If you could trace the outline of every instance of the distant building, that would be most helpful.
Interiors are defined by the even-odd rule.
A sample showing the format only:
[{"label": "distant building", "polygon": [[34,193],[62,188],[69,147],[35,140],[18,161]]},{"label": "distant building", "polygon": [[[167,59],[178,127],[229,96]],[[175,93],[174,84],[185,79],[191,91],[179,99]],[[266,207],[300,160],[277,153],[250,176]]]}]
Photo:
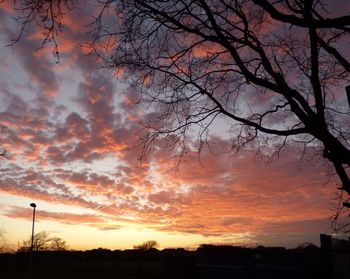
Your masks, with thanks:
[{"label": "distant building", "polygon": [[322,234],[320,235],[321,245],[321,252],[325,253],[329,258],[331,264],[331,268],[333,273],[333,278],[340,279],[350,279],[350,237],[348,240],[338,239],[333,238],[328,235]]}]

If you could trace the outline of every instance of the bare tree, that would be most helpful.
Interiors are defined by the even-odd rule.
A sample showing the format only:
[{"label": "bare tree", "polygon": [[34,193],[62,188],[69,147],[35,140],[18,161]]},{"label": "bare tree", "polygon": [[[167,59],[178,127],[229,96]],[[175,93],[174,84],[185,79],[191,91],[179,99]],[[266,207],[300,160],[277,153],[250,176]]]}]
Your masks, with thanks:
[{"label": "bare tree", "polygon": [[[192,127],[198,132],[199,148],[206,142],[209,129],[220,119],[231,125],[232,147],[238,149],[253,143],[260,151],[271,150],[275,154],[290,144],[301,144],[304,149],[311,148],[319,151],[330,163],[341,182],[339,190],[345,192],[343,205],[349,206],[350,182],[349,176],[350,152],[349,108],[344,88],[349,84],[350,64],[347,49],[349,43],[350,17],[347,10],[343,15],[336,16],[327,12],[326,1],[318,0],[224,0],[142,1],[100,0],[101,10],[94,23],[91,49],[102,58],[106,67],[129,73],[134,85],[142,90],[144,100],[152,102],[158,113],[158,118],[153,122],[143,123],[149,131],[144,143],[151,143],[157,138],[162,137],[167,140],[182,153],[193,147],[188,144],[188,138],[194,137]],[[57,8],[71,1],[14,1],[26,12],[21,22],[23,31],[26,24],[39,16],[43,27],[44,44],[50,39],[54,41],[60,25],[53,25],[57,16],[53,13],[43,17],[53,4]],[[119,25],[110,19],[111,9],[119,16]],[[27,3],[38,3],[34,8]]]},{"label": "bare tree", "polygon": [[59,237],[53,237],[51,238],[50,239],[50,243],[49,250],[54,251],[63,251],[67,250],[68,246],[66,242],[66,241]]},{"label": "bare tree", "polygon": [[6,236],[6,231],[2,229],[0,229],[0,253],[4,253],[9,251],[9,245],[8,240]]},{"label": "bare tree", "polygon": [[13,0],[0,0],[0,3],[12,2],[14,8],[18,13],[15,19],[20,27],[20,32],[11,40],[10,45],[12,45],[22,38],[22,34],[26,31],[26,27],[33,22],[40,27],[43,36],[42,47],[46,45],[49,42],[53,44],[54,48],[54,54],[59,60],[58,44],[56,40],[59,33],[62,32],[62,19],[64,14],[63,10],[73,10],[76,6],[77,0],[33,0],[23,0],[19,1]]},{"label": "bare tree", "polygon": [[[56,237],[50,237],[50,234],[46,231],[41,231],[43,232],[36,233],[34,236],[33,247],[33,251],[63,251],[67,249],[68,247],[67,243],[62,238]],[[18,251],[25,252],[27,252],[31,250],[31,237],[28,237],[28,238],[24,240],[20,243],[18,245]]]},{"label": "bare tree", "polygon": [[152,248],[157,248],[159,246],[157,242],[158,241],[150,240],[148,241],[146,241],[141,244],[137,245],[134,246],[134,249],[147,250],[154,249]]}]

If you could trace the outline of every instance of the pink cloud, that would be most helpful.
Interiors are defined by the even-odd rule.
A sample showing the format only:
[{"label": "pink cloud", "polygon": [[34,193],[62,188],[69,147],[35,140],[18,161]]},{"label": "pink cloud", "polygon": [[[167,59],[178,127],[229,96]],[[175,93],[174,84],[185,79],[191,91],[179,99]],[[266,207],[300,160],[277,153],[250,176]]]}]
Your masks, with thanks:
[{"label": "pink cloud", "polygon": [[64,125],[62,127],[58,126],[55,131],[55,140],[59,142],[65,142],[72,139],[78,139],[81,141],[85,141],[89,139],[90,138],[90,134],[88,126],[89,122],[85,119],[75,112],[72,112],[66,117]]},{"label": "pink cloud", "polygon": [[[155,141],[152,152],[139,164],[140,149],[135,148],[145,131],[136,123],[141,118],[144,124],[155,123],[157,128],[165,123],[160,111],[148,112],[136,104],[141,97],[133,89],[122,97],[119,87],[100,72],[96,71],[97,60],[76,47],[77,42],[87,40],[81,34],[77,14],[81,16],[83,23],[87,22],[86,12],[82,10],[63,18],[67,31],[60,39],[60,49],[63,61],[72,59],[69,66],[55,66],[47,50],[36,52],[32,51],[40,42],[40,32],[25,38],[15,49],[17,57],[32,83],[30,89],[35,91],[35,102],[29,103],[3,85],[1,93],[6,94],[7,108],[0,113],[0,124],[8,130],[1,137],[3,146],[25,162],[35,163],[35,168],[1,165],[4,174],[0,179],[0,191],[17,196],[28,197],[52,203],[72,205],[92,209],[104,216],[84,214],[42,212],[41,220],[53,220],[64,223],[90,223],[101,229],[114,229],[118,227],[101,224],[107,219],[135,217],[139,223],[165,231],[221,236],[244,232],[255,233],[256,240],[268,234],[277,238],[287,233],[304,234],[317,233],[327,226],[327,218],[332,212],[328,209],[329,197],[333,190],[334,180],[325,186],[327,178],[323,173],[322,160],[316,159],[314,166],[305,161],[298,162],[298,150],[294,145],[283,152],[278,160],[267,163],[257,161],[254,151],[229,152],[232,142],[218,138],[210,138],[211,149],[204,147],[199,156],[190,149],[177,167],[178,160],[171,158],[176,154],[165,138]],[[54,95],[59,93],[60,83],[59,74],[71,67],[79,73],[78,92],[66,92],[74,101],[74,107],[56,105]],[[89,163],[115,155],[116,165],[113,174],[91,169]],[[12,218],[28,218],[30,212],[15,207],[6,215]],[[260,109],[262,104],[270,106],[271,96],[267,93],[263,98],[249,100]],[[209,51],[216,50],[214,46],[207,48],[200,47],[194,50],[196,58],[205,58]],[[74,163],[83,164],[84,170],[75,168]],[[44,164],[49,164],[54,170],[45,169]],[[99,201],[91,201],[98,196]]]},{"label": "pink cloud", "polygon": [[[324,205],[329,202],[329,191],[322,192],[323,187],[318,185],[323,179],[317,175],[307,181],[308,173],[320,173],[319,166],[308,166],[299,171],[295,168],[295,161],[292,155],[286,156],[269,164],[264,164],[254,161],[248,152],[233,159],[225,153],[217,155],[206,154],[206,165],[199,165],[197,158],[191,157],[183,161],[180,167],[188,169],[189,174],[179,175],[170,171],[161,173],[162,178],[162,184],[153,184],[150,188],[141,186],[146,180],[142,176],[149,173],[149,169],[138,172],[126,167],[120,167],[118,179],[126,182],[117,182],[110,176],[98,174],[91,172],[71,172],[55,169],[56,176],[74,187],[83,191],[82,196],[74,196],[69,189],[65,189],[66,194],[52,194],[48,190],[51,186],[55,188],[63,187],[49,180],[45,175],[41,176],[33,170],[26,172],[22,182],[17,183],[12,179],[2,179],[1,190],[14,194],[33,197],[51,202],[69,204],[94,209],[112,219],[116,216],[137,216],[139,222],[151,227],[155,226],[160,230],[187,233],[196,233],[209,236],[223,236],[235,233],[252,232],[260,236],[266,233],[278,235],[287,232],[296,234],[301,233],[315,234],[322,229],[327,230],[327,218],[330,213]],[[210,175],[203,176],[204,171],[216,164],[216,160],[209,160],[217,156],[223,160],[231,159],[232,163],[211,168]],[[109,204],[94,203],[86,201],[89,194],[104,196]],[[47,190],[40,188],[23,185],[36,185],[39,180],[50,186]],[[313,194],[315,186],[322,188],[316,198]],[[181,185],[188,185],[188,190],[182,191]],[[252,175],[260,177],[261,184],[256,180]],[[308,224],[318,224],[306,230]],[[132,183],[136,181],[141,184],[136,187]],[[164,163],[163,159],[156,157],[160,162]],[[118,198],[118,204],[112,201]],[[265,179],[267,172],[270,178]],[[292,149],[289,154],[295,154]]]},{"label": "pink cloud", "polygon": [[[54,221],[66,224],[88,224],[92,225],[95,223],[102,223],[107,220],[97,215],[89,214],[76,214],[63,212],[57,213],[59,212],[52,212],[41,210],[36,212],[36,220],[40,222],[45,220],[50,221]],[[13,207],[8,210],[5,216],[12,218],[21,219],[31,220],[32,216],[32,210],[29,208],[17,207]]]}]

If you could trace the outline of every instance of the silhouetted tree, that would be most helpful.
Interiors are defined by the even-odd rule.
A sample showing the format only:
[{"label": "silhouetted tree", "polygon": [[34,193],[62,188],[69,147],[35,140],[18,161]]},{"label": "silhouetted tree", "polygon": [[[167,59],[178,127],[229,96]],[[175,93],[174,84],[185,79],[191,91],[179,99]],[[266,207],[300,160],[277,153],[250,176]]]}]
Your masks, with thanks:
[{"label": "silhouetted tree", "polygon": [[68,246],[66,242],[66,241],[59,237],[51,237],[50,239],[49,250],[54,251],[63,251],[67,250]]},{"label": "silhouetted tree", "polygon": [[[209,130],[220,118],[231,125],[232,147],[237,150],[250,145],[262,152],[277,154],[289,144],[301,144],[303,153],[308,148],[319,151],[332,165],[341,182],[340,191],[347,193],[344,205],[349,206],[350,182],[348,170],[350,166],[350,148],[349,109],[344,87],[348,85],[350,68],[348,48],[350,24],[349,11],[341,11],[344,15],[337,16],[327,12],[325,2],[321,0],[194,0],[176,1],[106,0],[98,1],[101,5],[100,13],[95,20],[91,48],[104,62],[106,67],[128,74],[134,85],[142,90],[144,99],[153,103],[159,116],[154,121],[144,123],[149,132],[144,140],[148,148],[159,137],[165,139],[182,154],[194,146],[187,144],[189,138],[193,138],[193,126],[198,131],[199,151],[206,142]],[[75,1],[13,1],[14,5],[23,12],[19,20],[24,31],[29,22],[35,22],[43,29],[44,44],[51,40],[57,48],[55,39],[61,28],[62,7],[74,8]],[[118,17],[118,21],[111,20],[111,15]]]},{"label": "silhouetted tree", "polygon": [[313,243],[309,242],[305,242],[298,245],[296,249],[301,250],[307,251],[310,252],[317,252],[319,251],[319,247],[318,247]]},{"label": "silhouetted tree", "polygon": [[2,229],[0,229],[0,253],[4,253],[9,251],[9,245],[8,240],[6,236],[6,231]]},{"label": "silhouetted tree", "polygon": [[153,248],[157,248],[159,246],[157,242],[153,240],[148,240],[150,241],[146,241],[141,244],[137,245],[134,246],[134,249],[147,250],[149,250]]},{"label": "silhouetted tree", "polygon": [[[43,232],[36,233],[34,236],[33,247],[33,251],[62,251],[66,250],[68,246],[67,247],[66,241],[58,237],[50,237],[50,234],[46,231],[41,231]],[[18,244],[18,251],[23,252],[27,252],[31,250],[31,236],[29,236],[29,237]]]}]

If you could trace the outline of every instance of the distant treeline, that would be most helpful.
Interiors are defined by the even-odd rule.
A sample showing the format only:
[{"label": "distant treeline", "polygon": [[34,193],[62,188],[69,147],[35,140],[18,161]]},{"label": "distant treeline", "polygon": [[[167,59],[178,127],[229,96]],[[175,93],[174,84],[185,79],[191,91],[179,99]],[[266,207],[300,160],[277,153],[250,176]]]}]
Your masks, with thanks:
[{"label": "distant treeline", "polygon": [[33,278],[37,279],[74,278],[125,278],[129,279],[138,278],[170,278],[193,279],[198,278],[202,279],[239,278],[283,278],[287,279],[298,278],[332,278],[332,262],[329,251],[324,251],[312,245],[303,246],[296,249],[288,249],[281,247],[263,247],[249,248],[229,246],[221,246],[203,245],[195,251],[188,251],[184,249],[165,249],[160,251],[154,248],[147,250],[138,249],[119,251],[113,251],[101,248],[87,251],[64,251],[20,252],[9,254],[0,254],[0,265],[2,278]]}]

